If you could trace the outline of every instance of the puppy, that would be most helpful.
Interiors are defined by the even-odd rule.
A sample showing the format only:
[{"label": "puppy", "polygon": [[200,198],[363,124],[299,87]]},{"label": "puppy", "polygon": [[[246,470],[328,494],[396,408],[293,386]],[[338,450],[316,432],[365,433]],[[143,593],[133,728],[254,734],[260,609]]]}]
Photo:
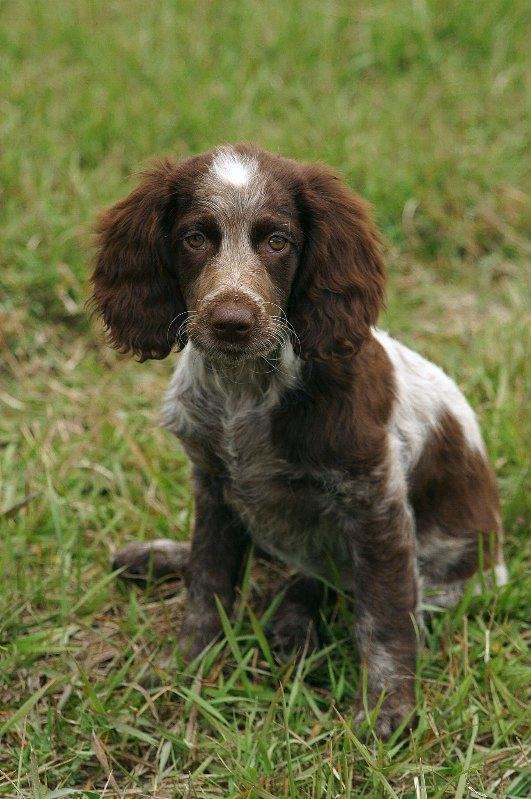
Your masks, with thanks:
[{"label": "puppy", "polygon": [[474,413],[452,380],[438,368],[374,327],[383,302],[385,277],[379,236],[365,203],[325,166],[296,163],[249,146],[224,146],[180,163],[160,161],[144,174],[138,189],[101,215],[97,226],[98,254],[93,278],[93,304],[102,317],[113,345],[144,360],[183,350],[163,406],[164,425],[180,439],[193,464],[195,519],[191,551],[165,540],[126,549],[116,562],[141,571],[150,558],[157,574],[186,567],[188,602],[180,643],[190,658],[201,652],[221,631],[215,596],[230,613],[244,555],[251,541],[261,550],[288,564],[301,576],[288,587],[274,621],[273,637],[282,650],[295,650],[311,639],[322,601],[322,579],[338,583],[354,597],[353,631],[367,676],[370,707],[382,699],[376,730],[384,738],[413,713],[414,679],[421,589],[429,593],[429,602],[450,606],[478,567],[478,549],[483,549],[483,564],[505,582],[498,492]]}]

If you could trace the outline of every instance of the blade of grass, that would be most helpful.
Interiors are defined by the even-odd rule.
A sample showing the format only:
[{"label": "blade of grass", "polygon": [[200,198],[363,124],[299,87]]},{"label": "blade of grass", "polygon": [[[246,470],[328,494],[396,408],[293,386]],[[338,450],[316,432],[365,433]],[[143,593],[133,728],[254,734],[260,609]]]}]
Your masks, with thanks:
[{"label": "blade of grass", "polygon": [[32,709],[46,694],[53,686],[60,685],[62,681],[59,677],[55,677],[39,689],[21,705],[19,709],[15,711],[11,717],[0,727],[0,739],[8,732],[21,720],[27,716]]},{"label": "blade of grass", "polygon": [[455,795],[455,799],[463,799],[471,764],[474,747],[478,731],[479,722],[477,713],[472,718],[472,728],[469,742],[463,765],[462,772],[459,779]]}]

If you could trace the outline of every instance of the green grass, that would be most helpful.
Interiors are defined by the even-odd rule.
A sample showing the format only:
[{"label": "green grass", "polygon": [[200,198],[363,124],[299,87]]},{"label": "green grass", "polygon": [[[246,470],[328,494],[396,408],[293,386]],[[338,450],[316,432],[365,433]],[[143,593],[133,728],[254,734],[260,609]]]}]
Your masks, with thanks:
[{"label": "green grass", "polygon": [[[522,0],[417,0],[252,2],[73,2],[0,2],[1,230],[0,277],[0,797],[85,796],[302,798],[395,797],[418,799],[529,796],[526,690],[531,676],[526,655],[529,585],[525,583],[527,521],[525,393],[526,359],[526,121],[524,116],[527,4]],[[271,658],[262,630],[268,582],[256,569],[248,577],[236,620],[202,665],[184,670],[175,644],[183,592],[123,588],[108,573],[109,553],[128,539],[189,535],[191,507],[186,460],[175,442],[157,427],[158,406],[175,360],[139,365],[111,352],[85,312],[91,222],[96,209],[124,195],[132,174],[154,155],[186,156],[225,141],[247,140],[297,158],[324,160],[343,172],[350,184],[373,203],[388,244],[390,287],[385,326],[454,375],[478,412],[502,492],[511,583],[435,618],[419,659],[419,727],[408,739],[383,745],[353,729],[351,707],[358,684],[357,665],[342,607],[330,622],[324,651],[281,670]]]}]

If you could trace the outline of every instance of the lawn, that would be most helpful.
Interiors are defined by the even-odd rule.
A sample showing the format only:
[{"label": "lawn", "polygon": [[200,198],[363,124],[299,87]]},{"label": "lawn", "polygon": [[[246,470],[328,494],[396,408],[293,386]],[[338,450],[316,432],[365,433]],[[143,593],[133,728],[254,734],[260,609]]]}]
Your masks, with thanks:
[{"label": "lawn", "polygon": [[[525,581],[527,531],[525,387],[527,230],[525,81],[528,4],[523,0],[360,0],[295,0],[284,2],[93,0],[0,1],[0,205],[2,240],[0,259],[0,797],[212,797],[262,799],[378,797],[419,799],[529,796],[527,690],[531,676],[527,655],[530,583]],[[502,492],[510,582],[504,588],[465,598],[456,611],[434,616],[419,658],[419,727],[407,738],[383,744],[353,727],[351,707],[358,683],[356,654],[348,638],[348,612],[341,605],[327,624],[326,647],[318,654],[281,668],[271,658],[262,633],[268,610],[268,577],[262,568],[248,568],[236,617],[226,624],[226,638],[192,669],[183,667],[175,640],[184,599],[180,584],[142,589],[121,585],[108,570],[111,550],[134,538],[188,537],[192,511],[186,459],[175,441],[157,426],[160,401],[176,359],[138,364],[108,349],[101,327],[86,313],[93,214],[133,186],[131,175],[156,155],[187,156],[226,141],[251,141],[291,157],[328,162],[372,203],[388,245],[389,293],[383,327],[444,367],[456,379],[477,411]]]}]

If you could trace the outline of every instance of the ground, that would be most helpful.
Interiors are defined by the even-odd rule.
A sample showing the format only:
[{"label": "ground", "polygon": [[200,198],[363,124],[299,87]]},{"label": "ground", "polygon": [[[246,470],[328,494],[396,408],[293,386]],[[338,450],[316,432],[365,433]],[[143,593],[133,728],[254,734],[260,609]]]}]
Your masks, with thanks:
[{"label": "ground", "polygon": [[[374,0],[171,2],[62,0],[0,3],[0,126],[1,130],[0,371],[0,797],[110,796],[263,798],[396,797],[415,799],[528,796],[531,785],[525,766],[529,745],[525,693],[531,675],[525,659],[530,584],[525,582],[527,501],[525,488],[526,438],[524,407],[526,348],[526,129],[524,117],[527,3],[522,0]],[[478,413],[502,494],[510,583],[499,590],[467,595],[456,611],[434,616],[419,661],[419,727],[408,737],[384,745],[352,726],[352,703],[358,683],[356,654],[348,638],[348,611],[341,605],[328,623],[325,650],[282,669],[272,659],[263,635],[268,604],[262,572],[248,571],[236,619],[225,624],[226,637],[201,664],[185,670],[175,644],[183,597],[179,584],[149,591],[121,586],[108,570],[111,550],[132,538],[188,537],[191,509],[187,462],[177,444],[157,426],[159,403],[176,358],[139,365],[108,350],[100,327],[85,312],[90,254],[90,225],[96,210],[117,199],[132,185],[131,175],[156,155],[186,156],[226,141],[251,141],[291,157],[328,162],[371,202],[386,240],[390,285],[383,327],[444,367],[458,381]]]}]

